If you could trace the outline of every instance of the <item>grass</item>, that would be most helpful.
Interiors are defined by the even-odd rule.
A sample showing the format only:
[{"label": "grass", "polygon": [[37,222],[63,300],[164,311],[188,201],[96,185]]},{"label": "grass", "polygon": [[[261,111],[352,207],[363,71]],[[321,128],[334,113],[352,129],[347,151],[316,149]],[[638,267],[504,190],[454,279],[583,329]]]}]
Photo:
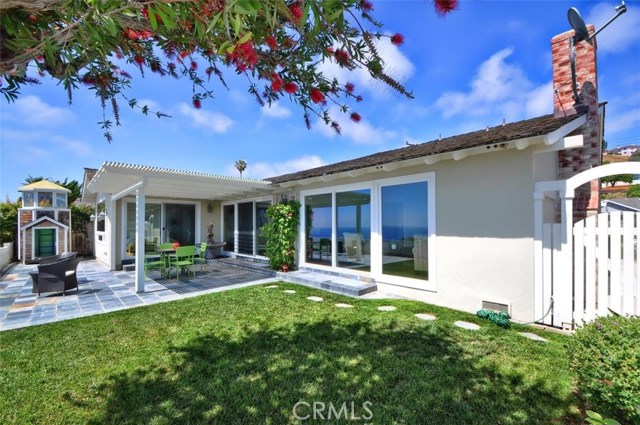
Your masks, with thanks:
[{"label": "grass", "polygon": [[[251,287],[145,307],[0,333],[0,423],[85,424],[277,424],[302,423],[294,418],[291,410],[297,402],[333,404],[338,411],[345,402],[359,418],[367,414],[364,402],[373,415],[370,424],[523,424],[578,423],[576,403],[562,335],[539,331],[550,343],[537,343],[468,314],[406,300],[358,300],[281,282],[278,288]],[[469,320],[482,325],[481,331],[471,332],[452,326],[455,320]],[[428,323],[412,316],[416,313],[432,313],[439,319]],[[362,420],[348,421],[342,420],[303,422],[308,423],[366,423]],[[395,312],[381,312],[376,309],[383,304],[399,307]],[[326,299],[319,304],[304,299],[312,294]],[[351,303],[353,309],[337,309],[335,302]],[[303,405],[298,412],[302,415],[312,413]],[[282,289],[296,289],[297,294],[283,294]]]}]

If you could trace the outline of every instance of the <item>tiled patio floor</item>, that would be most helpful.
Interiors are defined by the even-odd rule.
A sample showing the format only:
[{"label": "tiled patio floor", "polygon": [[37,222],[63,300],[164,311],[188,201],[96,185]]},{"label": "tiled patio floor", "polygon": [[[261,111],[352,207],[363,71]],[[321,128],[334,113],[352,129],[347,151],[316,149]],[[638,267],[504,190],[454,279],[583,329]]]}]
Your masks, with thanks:
[{"label": "tiled patio floor", "polygon": [[36,269],[35,265],[16,265],[0,278],[0,331],[47,323],[179,299],[211,292],[274,281],[262,274],[219,264],[209,265],[206,272],[198,270],[195,279],[183,275],[180,280],[161,280],[158,272],[150,272],[149,276],[158,280],[147,279],[144,293],[136,293],[134,286],[134,272],[110,271],[101,263],[95,260],[80,261],[77,271],[78,275],[79,289],[70,291],[64,296],[60,293],[44,293],[40,297],[32,293],[32,283],[28,272]]}]

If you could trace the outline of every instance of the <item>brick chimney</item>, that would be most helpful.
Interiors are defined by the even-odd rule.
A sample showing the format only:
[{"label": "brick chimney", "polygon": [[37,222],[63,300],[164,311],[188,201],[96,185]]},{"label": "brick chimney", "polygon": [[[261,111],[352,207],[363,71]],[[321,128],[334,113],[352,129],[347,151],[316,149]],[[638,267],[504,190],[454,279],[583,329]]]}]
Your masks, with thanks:
[{"label": "brick chimney", "polygon": [[[598,110],[598,90],[596,52],[597,48],[596,40],[592,39],[591,45],[586,41],[581,41],[575,44],[575,66],[579,100],[576,104],[573,94],[570,55],[570,42],[575,33],[571,30],[553,37],[551,41],[552,51],[554,102],[554,117],[563,117],[585,112],[587,116],[587,122],[570,135],[583,135],[584,141],[584,147],[558,151],[557,178],[561,180],[567,179],[593,167],[601,165],[602,149],[600,135],[600,122]],[[593,181],[589,184],[583,185],[576,190],[574,201],[574,222],[584,218],[599,211],[599,181]],[[594,33],[594,25],[587,25],[589,35]]]}]

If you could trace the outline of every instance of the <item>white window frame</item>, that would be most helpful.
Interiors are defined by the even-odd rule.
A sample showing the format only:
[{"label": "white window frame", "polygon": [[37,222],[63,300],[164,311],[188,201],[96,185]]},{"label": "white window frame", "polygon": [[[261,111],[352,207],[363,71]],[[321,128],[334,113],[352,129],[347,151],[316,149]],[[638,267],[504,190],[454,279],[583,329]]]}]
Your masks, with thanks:
[{"label": "white window frame", "polygon": [[[272,195],[265,195],[267,196],[253,197],[230,201],[222,202],[220,209],[220,217],[221,241],[224,234],[224,207],[232,205],[234,206],[234,228],[233,235],[234,245],[231,250],[226,246],[221,249],[226,254],[242,257],[246,257],[262,259],[267,259],[267,257],[262,255],[257,255],[257,235],[256,222],[257,218],[256,211],[256,202],[267,202],[273,205],[274,201]],[[246,254],[237,252],[239,243],[238,240],[239,235],[238,228],[238,204],[248,203],[252,202],[253,224],[253,254]]]},{"label": "white window frame", "polygon": [[[436,172],[428,172],[397,177],[376,179],[364,182],[317,188],[300,191],[301,208],[299,234],[300,238],[299,262],[300,266],[333,272],[346,273],[374,278],[376,282],[433,292],[437,291],[436,278],[437,274],[436,269],[436,201],[435,197],[436,179]],[[381,217],[382,213],[381,195],[382,187],[387,186],[412,183],[427,182],[427,206],[428,240],[427,244],[428,252],[428,273],[429,279],[425,281],[382,274],[382,259],[380,255],[382,251]],[[341,192],[368,189],[371,194],[371,222],[370,272],[354,270],[337,266],[336,193]],[[331,215],[332,219],[332,255],[331,266],[306,262],[307,237],[306,232],[306,196],[331,193],[332,199]]]},{"label": "white window frame", "polygon": [[[165,204],[174,204],[195,205],[195,245],[199,245],[201,242],[201,232],[199,231],[201,227],[201,201],[192,201],[178,200],[166,198],[154,198],[146,197],[145,204],[161,204],[161,224],[163,228],[166,213],[165,208]],[[120,215],[121,217],[121,242],[120,246],[121,254],[121,260],[125,260],[134,259],[134,256],[126,256],[126,242],[127,210],[127,205],[131,203],[135,206],[136,202],[134,197],[125,197],[121,205]],[[161,241],[164,241],[164,232],[160,232],[162,236]]]}]

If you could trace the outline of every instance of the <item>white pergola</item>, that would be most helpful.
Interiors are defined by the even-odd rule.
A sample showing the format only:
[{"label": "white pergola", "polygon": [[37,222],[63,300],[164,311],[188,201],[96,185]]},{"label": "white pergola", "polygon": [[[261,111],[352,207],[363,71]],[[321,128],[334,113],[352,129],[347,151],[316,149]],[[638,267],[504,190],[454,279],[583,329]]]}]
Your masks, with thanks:
[{"label": "white pergola", "polygon": [[[114,217],[116,200],[135,193],[136,201],[135,271],[136,269],[135,283],[136,291],[144,292],[144,248],[145,196],[181,199],[201,199],[221,201],[244,198],[271,193],[272,184],[268,181],[230,177],[213,174],[111,162],[104,162],[87,187],[88,191],[97,194],[98,203],[105,202],[107,216]],[[108,240],[110,249],[115,236],[115,228],[110,228]],[[114,268],[114,256],[110,255],[112,263],[109,267]]]}]

